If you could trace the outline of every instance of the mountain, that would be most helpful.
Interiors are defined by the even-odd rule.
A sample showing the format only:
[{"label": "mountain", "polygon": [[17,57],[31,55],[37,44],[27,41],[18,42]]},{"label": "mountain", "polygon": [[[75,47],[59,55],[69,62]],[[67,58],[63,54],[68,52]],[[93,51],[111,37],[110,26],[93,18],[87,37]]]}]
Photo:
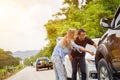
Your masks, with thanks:
[{"label": "mountain", "polygon": [[35,55],[40,51],[38,50],[27,50],[25,51],[19,51],[13,52],[13,56],[16,57],[21,57],[19,58],[24,59]]}]

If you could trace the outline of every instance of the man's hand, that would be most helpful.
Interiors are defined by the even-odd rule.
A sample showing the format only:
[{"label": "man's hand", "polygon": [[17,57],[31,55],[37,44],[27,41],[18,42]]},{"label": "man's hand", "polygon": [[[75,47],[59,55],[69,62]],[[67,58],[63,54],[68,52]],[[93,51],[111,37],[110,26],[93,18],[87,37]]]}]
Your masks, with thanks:
[{"label": "man's hand", "polygon": [[95,42],[93,45],[97,50],[98,46]]},{"label": "man's hand", "polygon": [[72,55],[70,54],[68,54],[70,61],[74,60],[73,59]]}]

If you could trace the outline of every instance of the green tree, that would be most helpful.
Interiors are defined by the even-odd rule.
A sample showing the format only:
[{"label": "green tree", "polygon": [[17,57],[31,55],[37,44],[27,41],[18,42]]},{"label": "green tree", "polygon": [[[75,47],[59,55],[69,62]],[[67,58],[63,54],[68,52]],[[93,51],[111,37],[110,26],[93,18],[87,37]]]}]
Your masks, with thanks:
[{"label": "green tree", "polygon": [[[101,27],[100,27],[99,23],[101,18],[106,17],[110,18],[114,16],[113,13],[115,13],[116,8],[119,6],[120,2],[120,0],[87,0],[87,4],[83,6],[80,8],[78,8],[78,3],[79,3],[78,1],[80,0],[64,0],[63,5],[68,5],[67,7],[65,6],[62,8],[61,8],[59,12],[53,15],[54,17],[55,15],[55,19],[53,20],[49,20],[45,25],[45,27],[47,31],[47,38],[49,41],[49,42],[48,46],[44,48],[44,49],[40,51],[38,55],[41,56],[48,56],[50,57],[54,48],[54,47],[56,44],[56,38],[60,36],[64,36],[65,35],[67,30],[70,28],[78,29],[81,28],[85,28],[87,33],[87,37],[88,36],[92,38],[98,38],[102,36],[102,35],[106,30],[105,28]],[[66,17],[62,19],[58,17],[61,17],[63,15]]]},{"label": "green tree", "polygon": [[12,56],[12,52],[8,51],[4,51],[3,49],[0,49],[0,69],[3,68],[5,68],[7,66],[17,66],[19,64],[20,58],[17,58]]}]

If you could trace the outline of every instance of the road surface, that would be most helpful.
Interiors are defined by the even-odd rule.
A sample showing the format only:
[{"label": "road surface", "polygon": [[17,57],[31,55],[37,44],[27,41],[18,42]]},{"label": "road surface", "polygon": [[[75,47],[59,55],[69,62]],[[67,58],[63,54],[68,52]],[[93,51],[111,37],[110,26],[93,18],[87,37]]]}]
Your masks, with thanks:
[{"label": "road surface", "polygon": [[7,79],[5,80],[55,80],[54,70],[52,69],[53,70],[42,69],[39,71],[35,71],[37,70],[33,67],[27,67],[25,68],[14,75]]}]

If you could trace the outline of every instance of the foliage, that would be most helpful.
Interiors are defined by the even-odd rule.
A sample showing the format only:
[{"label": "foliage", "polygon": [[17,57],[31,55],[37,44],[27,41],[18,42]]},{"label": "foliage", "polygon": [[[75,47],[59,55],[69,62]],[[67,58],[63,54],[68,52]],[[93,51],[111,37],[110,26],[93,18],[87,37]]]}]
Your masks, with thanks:
[{"label": "foliage", "polygon": [[3,49],[0,49],[0,69],[5,68],[7,66],[17,66],[19,64],[19,60],[21,59],[17,58],[16,58],[12,56],[12,52],[8,51],[4,51]]},{"label": "foliage", "polygon": [[21,70],[22,69],[22,65],[20,64],[16,66],[16,70]]},{"label": "foliage", "polygon": [[[86,5],[85,5],[80,8],[78,8],[78,1],[80,0],[64,0],[63,4],[65,5],[65,4],[69,5],[66,7],[66,6],[61,9],[60,10],[58,13],[54,14],[55,18],[54,20],[49,20],[45,25],[45,27],[47,31],[47,38],[49,41],[49,43],[47,47],[46,47],[37,54],[34,58],[36,58],[42,56],[46,56],[50,57],[54,48],[56,44],[56,38],[60,36],[64,36],[69,28],[79,29],[80,28],[84,28],[86,30],[87,34],[88,37],[93,38],[98,38],[102,36],[102,35],[106,30],[105,28],[101,27],[100,27],[99,23],[101,18],[105,17],[110,18],[112,18],[114,13],[115,13],[116,8],[119,6],[120,2],[120,0],[87,0],[87,1]],[[62,19],[58,17],[61,17],[63,15],[66,17]]]},{"label": "foliage", "polygon": [[2,74],[7,71],[4,69],[0,69],[0,74]]},{"label": "foliage", "polygon": [[115,10],[116,10],[120,3],[120,0],[96,0],[96,3],[102,4],[103,5],[105,10],[111,10],[113,13],[114,15]]}]

